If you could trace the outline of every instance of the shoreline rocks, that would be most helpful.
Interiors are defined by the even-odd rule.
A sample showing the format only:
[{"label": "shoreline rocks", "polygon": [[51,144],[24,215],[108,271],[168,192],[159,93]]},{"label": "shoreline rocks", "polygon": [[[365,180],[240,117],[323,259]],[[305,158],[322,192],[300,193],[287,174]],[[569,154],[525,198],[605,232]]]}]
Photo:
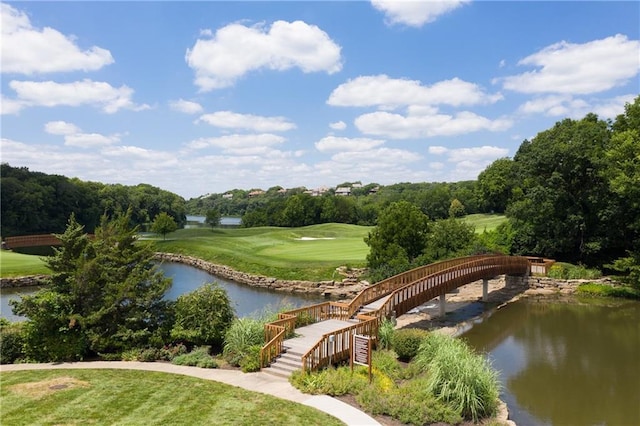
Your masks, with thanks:
[{"label": "shoreline rocks", "polygon": [[247,285],[288,293],[309,294],[321,296],[332,299],[339,299],[352,298],[369,284],[365,282],[354,280],[350,277],[342,281],[321,281],[281,280],[271,277],[250,274],[234,270],[227,266],[215,264],[192,256],[178,254],[157,252],[155,256],[158,261],[179,263],[194,267],[224,279]]}]

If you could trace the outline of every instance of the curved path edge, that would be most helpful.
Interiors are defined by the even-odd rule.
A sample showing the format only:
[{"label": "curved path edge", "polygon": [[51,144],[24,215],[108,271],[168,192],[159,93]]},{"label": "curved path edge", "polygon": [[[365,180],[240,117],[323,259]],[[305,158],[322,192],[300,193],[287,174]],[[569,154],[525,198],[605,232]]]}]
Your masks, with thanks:
[{"label": "curved path edge", "polygon": [[169,363],[124,361],[92,361],[88,362],[58,363],[32,364],[6,364],[0,365],[0,373],[13,371],[67,369],[107,369],[138,370],[179,374],[219,382],[298,403],[315,408],[336,417],[347,425],[359,426],[380,425],[376,420],[358,409],[335,398],[325,395],[312,395],[304,394],[294,387],[285,379],[276,377],[263,372],[245,373],[235,370],[213,369],[174,365]]}]

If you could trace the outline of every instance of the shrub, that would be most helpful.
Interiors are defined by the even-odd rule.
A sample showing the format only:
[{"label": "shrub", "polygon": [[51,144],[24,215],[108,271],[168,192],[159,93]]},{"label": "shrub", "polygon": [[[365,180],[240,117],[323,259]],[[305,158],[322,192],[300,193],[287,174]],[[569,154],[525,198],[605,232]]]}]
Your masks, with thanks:
[{"label": "shrub", "polygon": [[362,391],[356,398],[365,410],[373,414],[386,414],[406,424],[421,425],[442,422],[449,424],[457,424],[462,420],[461,416],[443,402],[437,399],[427,391],[427,383],[425,378],[418,378],[405,383],[384,393],[372,386]]},{"label": "shrub", "polygon": [[398,379],[401,378],[402,366],[397,362],[398,355],[394,351],[390,350],[377,350],[372,352],[372,366],[377,370],[394,379]]},{"label": "shrub", "polygon": [[161,349],[155,348],[149,348],[141,351],[140,352],[137,358],[138,361],[145,362],[154,362],[158,360],[163,359],[163,354]]},{"label": "shrub", "polygon": [[386,318],[382,320],[378,329],[378,345],[380,349],[391,349],[393,336],[395,332],[395,327],[394,322]]},{"label": "shrub", "polygon": [[348,366],[338,368],[329,368],[314,372],[306,372],[298,371],[294,372],[290,379],[292,385],[305,393],[316,394],[324,394],[332,396],[338,396],[353,393],[357,393],[368,385],[368,376],[365,368],[358,368],[353,374]]},{"label": "shrub", "polygon": [[176,356],[172,361],[173,364],[179,365],[194,366],[202,368],[217,368],[218,365],[214,358],[209,354],[209,347],[199,347],[188,353]]},{"label": "shrub", "polygon": [[497,411],[500,386],[498,380],[496,371],[492,369],[487,360],[483,357],[474,353],[463,341],[433,332],[423,342],[416,357],[415,362],[428,372],[427,390],[441,400],[451,404],[463,417],[476,421],[481,418],[493,416]]},{"label": "shrub", "polygon": [[307,312],[303,312],[301,313],[296,318],[295,325],[296,329],[297,327],[301,327],[312,324],[316,322],[314,317],[309,313]]},{"label": "shrub", "polygon": [[427,331],[419,329],[410,328],[408,329],[403,329],[395,331],[392,340],[392,348],[398,355],[399,359],[408,361],[415,357],[422,342],[429,334]]},{"label": "shrub", "polygon": [[264,325],[261,321],[249,318],[240,318],[234,320],[228,330],[225,336],[225,342],[223,352],[225,359],[232,365],[239,366],[242,359],[250,353],[252,347],[257,346],[263,347],[264,341]]},{"label": "shrub", "polygon": [[255,372],[261,370],[260,359],[260,354],[261,346],[257,345],[255,346],[251,346],[246,353],[239,362],[239,366],[243,372],[247,373],[250,372]]},{"label": "shrub", "polygon": [[23,327],[23,323],[10,323],[5,320],[0,323],[0,364],[11,364],[21,359],[25,358],[24,347],[25,343],[25,339]]},{"label": "shrub", "polygon": [[581,295],[589,296],[612,297],[634,299],[640,299],[640,290],[629,286],[613,286],[604,284],[590,283],[580,284],[576,292]]},{"label": "shrub", "polygon": [[188,342],[194,345],[213,345],[218,347],[222,344],[224,336],[235,316],[231,301],[225,289],[221,287],[216,283],[208,283],[192,292],[179,296],[175,304],[175,322],[171,331],[171,337],[175,340]]},{"label": "shrub", "polygon": [[568,263],[558,262],[551,267],[547,275],[552,278],[559,279],[596,279],[601,277],[602,275],[600,271],[596,269],[589,269],[582,265],[573,265]]},{"label": "shrub", "polygon": [[186,354],[188,351],[187,347],[181,343],[177,343],[179,344],[170,345],[163,347],[162,352],[162,359],[170,361],[177,356],[180,355]]}]

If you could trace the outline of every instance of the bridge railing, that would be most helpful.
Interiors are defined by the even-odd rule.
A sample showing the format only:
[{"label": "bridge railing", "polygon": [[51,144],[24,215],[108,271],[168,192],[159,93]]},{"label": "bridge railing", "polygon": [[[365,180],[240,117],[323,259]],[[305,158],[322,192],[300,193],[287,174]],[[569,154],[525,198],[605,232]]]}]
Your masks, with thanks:
[{"label": "bridge railing", "polygon": [[439,295],[471,282],[504,274],[523,274],[527,272],[529,265],[527,258],[503,256],[488,256],[477,257],[467,258],[467,263],[454,265],[420,278],[393,291],[388,300],[375,311],[357,317],[361,322],[352,326],[326,334],[302,357],[302,370],[307,371],[314,370],[328,365],[333,362],[343,361],[349,358],[352,339],[354,334],[361,334],[368,335],[377,340],[378,326],[381,319],[395,315],[399,316]]},{"label": "bridge railing", "polygon": [[282,313],[278,313],[278,320],[265,324],[265,341],[267,342],[261,349],[260,354],[261,366],[266,367],[277,357],[283,352],[283,344],[286,337],[292,335],[296,327],[313,323],[329,319],[346,319],[347,312],[345,309],[345,305],[337,302],[324,302],[322,303],[303,307]]},{"label": "bridge railing", "polygon": [[302,371],[313,371],[331,364],[337,362],[348,360],[351,355],[351,346],[354,335],[366,335],[371,337],[376,341],[378,334],[378,318],[366,315],[359,315],[360,322],[344,328],[323,335],[314,346],[305,353],[302,357]]},{"label": "bridge railing", "polygon": [[486,257],[481,255],[477,255],[447,260],[419,267],[396,275],[386,279],[366,288],[354,297],[348,305],[348,318],[352,317],[358,310],[362,306],[379,299],[406,285],[433,274],[450,268],[457,265],[466,263],[471,260]]},{"label": "bridge railing", "polygon": [[53,234],[42,234],[40,235],[10,236],[3,239],[3,248],[9,249],[25,247],[48,246],[60,245],[61,243],[59,239]]}]

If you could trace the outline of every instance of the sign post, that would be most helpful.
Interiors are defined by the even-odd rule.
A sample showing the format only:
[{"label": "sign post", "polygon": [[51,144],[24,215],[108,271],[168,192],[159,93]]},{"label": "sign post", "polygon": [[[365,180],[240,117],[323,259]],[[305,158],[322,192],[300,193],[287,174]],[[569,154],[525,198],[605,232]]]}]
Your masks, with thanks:
[{"label": "sign post", "polygon": [[351,346],[351,368],[353,372],[354,364],[368,366],[369,379],[370,384],[372,380],[371,350],[372,348],[372,342],[370,336],[358,335],[353,335],[353,343]]}]

